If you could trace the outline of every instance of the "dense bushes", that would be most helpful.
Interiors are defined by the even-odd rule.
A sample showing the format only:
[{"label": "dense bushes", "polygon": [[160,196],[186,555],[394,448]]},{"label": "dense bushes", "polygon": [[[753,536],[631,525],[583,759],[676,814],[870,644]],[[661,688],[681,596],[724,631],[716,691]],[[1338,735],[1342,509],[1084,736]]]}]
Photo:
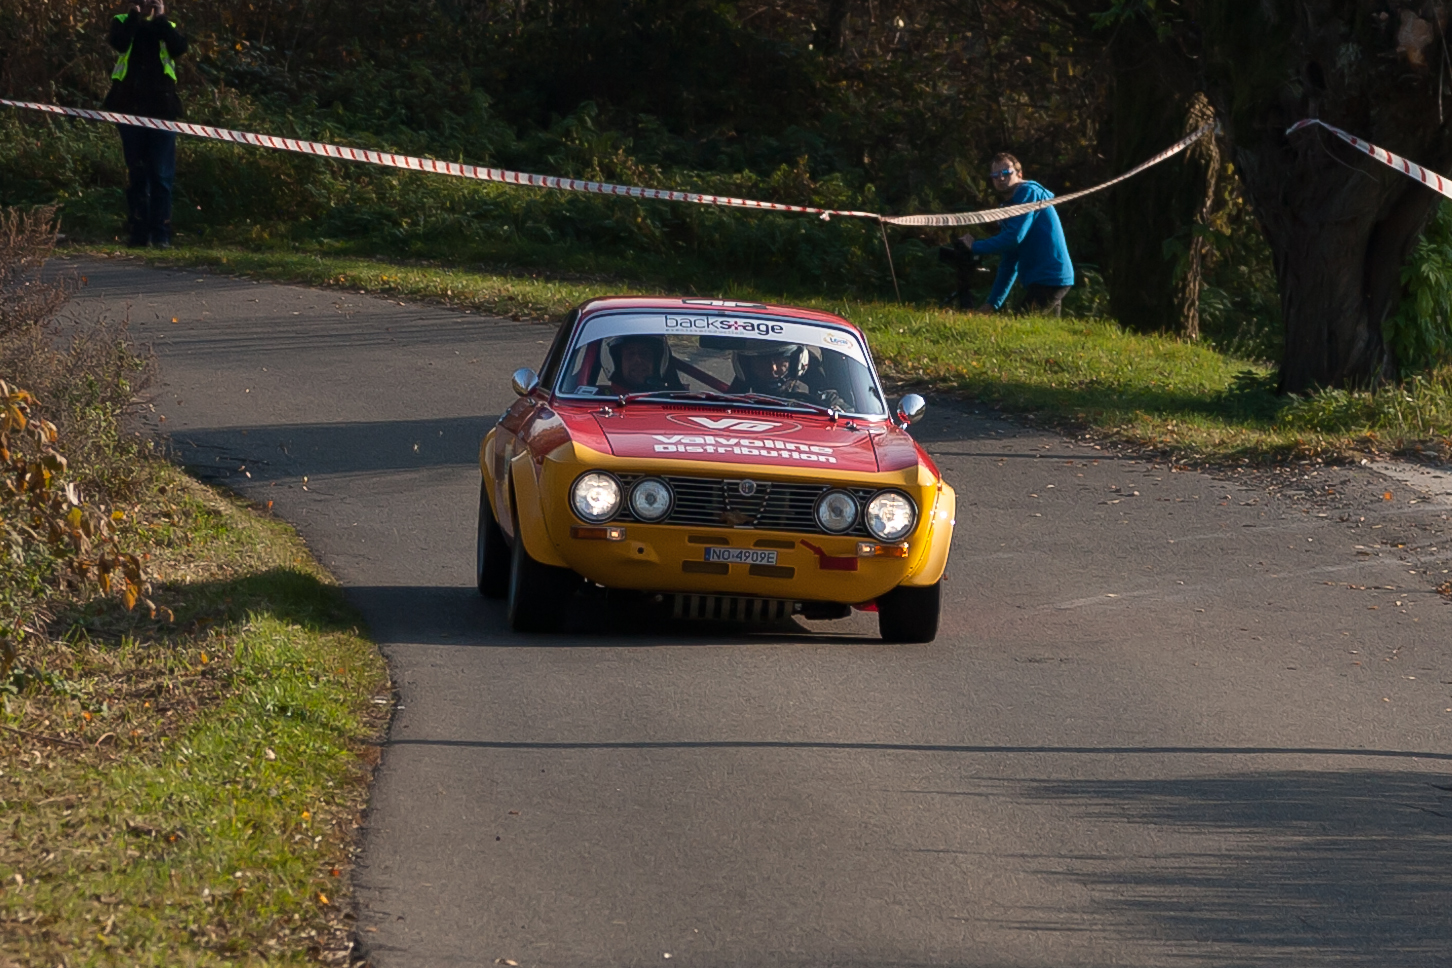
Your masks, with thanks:
[{"label": "dense bushes", "polygon": [[[1111,70],[1103,55],[1106,36],[1041,3],[876,2],[588,0],[486,4],[453,0],[241,3],[195,0],[177,11],[194,47],[181,62],[183,91],[192,120],[548,173],[889,212],[981,208],[998,201],[982,177],[992,152],[1007,147],[1054,192],[1080,188],[1106,176]],[[777,291],[886,297],[893,291],[875,226],[484,186],[183,139],[176,218],[181,241],[307,248],[619,275],[708,290],[739,282]],[[0,204],[62,203],[68,235],[90,242],[120,235],[123,174],[115,135],[103,125],[0,114]],[[102,40],[111,9],[71,0],[36,5],[0,0],[0,92],[88,106],[100,102],[113,55]],[[1279,355],[1280,307],[1269,251],[1228,167],[1206,233],[1213,244],[1201,299],[1201,335],[1219,348],[1252,359]],[[1428,364],[1450,330],[1436,243],[1421,247],[1408,270],[1409,305],[1387,326],[1390,342],[1409,369]],[[1106,301],[1098,269],[1109,237],[1103,197],[1093,197],[1061,212],[1082,280],[1068,308],[1082,315],[1102,314]],[[947,230],[892,232],[903,296],[911,301],[938,301],[954,288],[954,278],[930,257]],[[1164,258],[1172,263],[1191,241],[1165,239]]]},{"label": "dense bushes", "polygon": [[0,683],[7,679],[25,638],[45,632],[52,602],[61,594],[94,583],[104,593],[116,591],[129,609],[139,601],[148,604],[140,559],[124,551],[121,536],[128,524],[128,499],[135,497],[147,474],[140,443],[123,433],[122,418],[135,405],[149,368],[127,339],[124,326],[97,319],[65,326],[54,321],[70,295],[69,283],[44,279],[41,272],[55,239],[54,209],[30,212],[0,211]]},{"label": "dense bushes", "polygon": [[1405,294],[1398,310],[1384,326],[1384,336],[1404,369],[1420,370],[1441,363],[1452,362],[1452,205],[1442,202],[1402,275]]},{"label": "dense bushes", "polygon": [[[838,5],[823,24],[813,4],[577,0],[499,5],[372,0],[350,5],[276,0],[251,5],[197,0],[177,13],[194,44],[182,65],[182,85],[192,119],[560,174],[884,211],[976,207],[993,202],[981,172],[994,148],[1013,146],[1056,189],[1083,183],[1097,171],[1092,104],[1100,87],[1092,48],[1077,52],[1065,29],[1040,13],[992,9],[967,23],[954,4],[885,3],[869,12]],[[493,190],[192,142],[183,145],[176,224],[184,240],[316,243],[403,254],[577,268],[681,265],[677,276],[713,287],[720,277],[778,287],[885,295],[893,290],[874,226],[541,195],[514,189]],[[68,235],[108,241],[119,234],[121,171],[112,133],[47,119],[6,117],[0,130],[0,204],[64,203]],[[111,55],[101,38],[108,10],[69,0],[33,7],[0,0],[0,89],[12,94],[94,105],[104,91]],[[923,256],[948,235],[895,233],[905,297],[942,298],[954,287],[951,275]],[[1081,259],[1092,265],[1097,222],[1069,218]]]}]

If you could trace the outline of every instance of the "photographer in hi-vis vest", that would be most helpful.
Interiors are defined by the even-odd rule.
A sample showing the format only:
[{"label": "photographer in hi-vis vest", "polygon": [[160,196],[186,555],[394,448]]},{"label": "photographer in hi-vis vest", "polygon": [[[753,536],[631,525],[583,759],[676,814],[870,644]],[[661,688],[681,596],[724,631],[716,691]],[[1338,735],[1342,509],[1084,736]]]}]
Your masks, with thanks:
[{"label": "photographer in hi-vis vest", "polygon": [[[112,85],[102,107],[106,110],[167,120],[180,120],[183,111],[176,89],[176,61],[189,47],[176,24],[166,18],[163,0],[143,0],[112,19],[108,42],[120,55],[112,74]],[[129,125],[118,125],[129,180],[127,189],[129,245],[135,247],[151,246],[165,248],[170,247],[173,182],[175,173],[176,134]]]}]

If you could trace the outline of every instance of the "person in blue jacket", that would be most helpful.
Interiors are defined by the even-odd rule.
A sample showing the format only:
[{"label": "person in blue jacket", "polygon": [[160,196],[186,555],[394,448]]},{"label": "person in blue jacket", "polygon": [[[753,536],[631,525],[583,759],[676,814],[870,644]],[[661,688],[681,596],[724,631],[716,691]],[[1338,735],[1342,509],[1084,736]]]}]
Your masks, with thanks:
[{"label": "person in blue jacket", "polygon": [[[978,312],[992,312],[1001,308],[1016,280],[1024,283],[1026,291],[1025,311],[1061,316],[1063,299],[1074,283],[1074,272],[1061,224],[1054,207],[1047,207],[1036,211],[1002,220],[999,233],[988,239],[975,240],[966,235],[961,241],[978,254],[1000,254],[1000,262],[994,284],[987,299],[979,308]],[[1000,153],[992,159],[990,175],[995,189],[1013,205],[1037,202],[1053,198],[1053,194],[1037,182],[1023,179],[1021,163],[1012,155]]]}]

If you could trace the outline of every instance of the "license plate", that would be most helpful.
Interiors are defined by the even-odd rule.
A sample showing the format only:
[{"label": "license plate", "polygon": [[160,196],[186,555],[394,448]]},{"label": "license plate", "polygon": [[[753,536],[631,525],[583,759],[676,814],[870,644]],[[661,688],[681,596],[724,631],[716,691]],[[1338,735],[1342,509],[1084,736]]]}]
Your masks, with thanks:
[{"label": "license plate", "polygon": [[765,550],[723,547],[707,547],[705,551],[705,562],[719,562],[772,565],[776,565],[778,552],[774,550]]}]

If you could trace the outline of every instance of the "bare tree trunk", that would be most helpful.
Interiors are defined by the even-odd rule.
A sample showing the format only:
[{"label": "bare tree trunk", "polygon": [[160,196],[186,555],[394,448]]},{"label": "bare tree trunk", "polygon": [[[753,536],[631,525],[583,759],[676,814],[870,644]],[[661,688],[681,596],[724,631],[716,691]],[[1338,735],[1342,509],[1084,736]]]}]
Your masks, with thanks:
[{"label": "bare tree trunk", "polygon": [[841,52],[846,18],[848,11],[848,0],[827,0],[822,15],[822,19],[814,31],[813,44],[816,50],[826,56],[831,56]]},{"label": "bare tree trunk", "polygon": [[[1220,154],[1217,139],[1208,135],[1192,146],[1188,153],[1188,166],[1191,170],[1190,185],[1202,192],[1191,228],[1183,263],[1175,273],[1174,301],[1181,334],[1191,339],[1198,339],[1200,334],[1199,299],[1203,284],[1204,264],[1211,244],[1205,234],[1213,209],[1220,165]],[[1184,128],[1186,135],[1215,120],[1214,110],[1202,91],[1192,97]]]},{"label": "bare tree trunk", "polygon": [[[1441,169],[1452,155],[1445,125],[1436,120],[1443,37],[1420,13],[1442,3],[1315,0],[1283,1],[1210,16],[1203,25],[1210,37],[1212,85],[1236,144],[1235,157],[1276,263],[1286,335],[1280,380],[1282,392],[1301,393],[1327,386],[1368,387],[1397,377],[1397,361],[1381,335],[1384,322],[1395,310],[1401,293],[1400,273],[1435,204],[1436,194],[1316,128],[1285,136],[1286,127],[1305,117],[1320,118],[1430,167]],[[1283,67],[1278,78],[1247,66],[1269,49]],[[1217,6],[1208,0],[1199,6],[1208,12]]]},{"label": "bare tree trunk", "polygon": [[[1206,242],[1194,228],[1208,219],[1219,161],[1214,139],[1201,140],[1195,148],[1119,187],[1109,201],[1111,233],[1106,264],[1111,310],[1123,326],[1142,332],[1176,332],[1195,339],[1199,333],[1198,304]],[[1110,47],[1115,68],[1112,153],[1115,170],[1131,167],[1215,116],[1208,100],[1198,91],[1193,66],[1176,43],[1160,41],[1149,23],[1124,24]]]},{"label": "bare tree trunk", "polygon": [[1301,393],[1325,385],[1369,387],[1397,376],[1397,362],[1382,337],[1381,326],[1396,306],[1400,292],[1400,272],[1431,211],[1437,196],[1321,132],[1308,132],[1281,151],[1238,151],[1243,173],[1276,260],[1286,332],[1280,384],[1283,392]]},{"label": "bare tree trunk", "polygon": [[[1322,132],[1314,129],[1287,138],[1285,129],[1302,118],[1319,118],[1443,173],[1452,155],[1444,98],[1449,81],[1449,0],[1182,0],[1159,11],[1148,4],[1116,21],[1111,51],[1117,71],[1116,96],[1143,100],[1157,139],[1169,134],[1151,104],[1172,103],[1186,91],[1179,79],[1187,74],[1203,79],[1275,259],[1286,332],[1281,391],[1299,393],[1326,386],[1368,386],[1396,376],[1397,362],[1383,340],[1382,325],[1395,310],[1401,293],[1400,273],[1438,197],[1434,193]],[[1108,264],[1112,307],[1121,320],[1137,327],[1161,328],[1159,272],[1146,273],[1137,294],[1133,267],[1153,265],[1146,241],[1137,251],[1113,252]],[[1164,209],[1151,171],[1120,196],[1143,195],[1143,202],[1114,211],[1115,247],[1134,234],[1137,218],[1150,238],[1163,237],[1165,223],[1154,221]],[[1067,0],[1071,11],[1082,18],[1098,16],[1103,0]],[[1123,130],[1116,100],[1115,136]]]}]

